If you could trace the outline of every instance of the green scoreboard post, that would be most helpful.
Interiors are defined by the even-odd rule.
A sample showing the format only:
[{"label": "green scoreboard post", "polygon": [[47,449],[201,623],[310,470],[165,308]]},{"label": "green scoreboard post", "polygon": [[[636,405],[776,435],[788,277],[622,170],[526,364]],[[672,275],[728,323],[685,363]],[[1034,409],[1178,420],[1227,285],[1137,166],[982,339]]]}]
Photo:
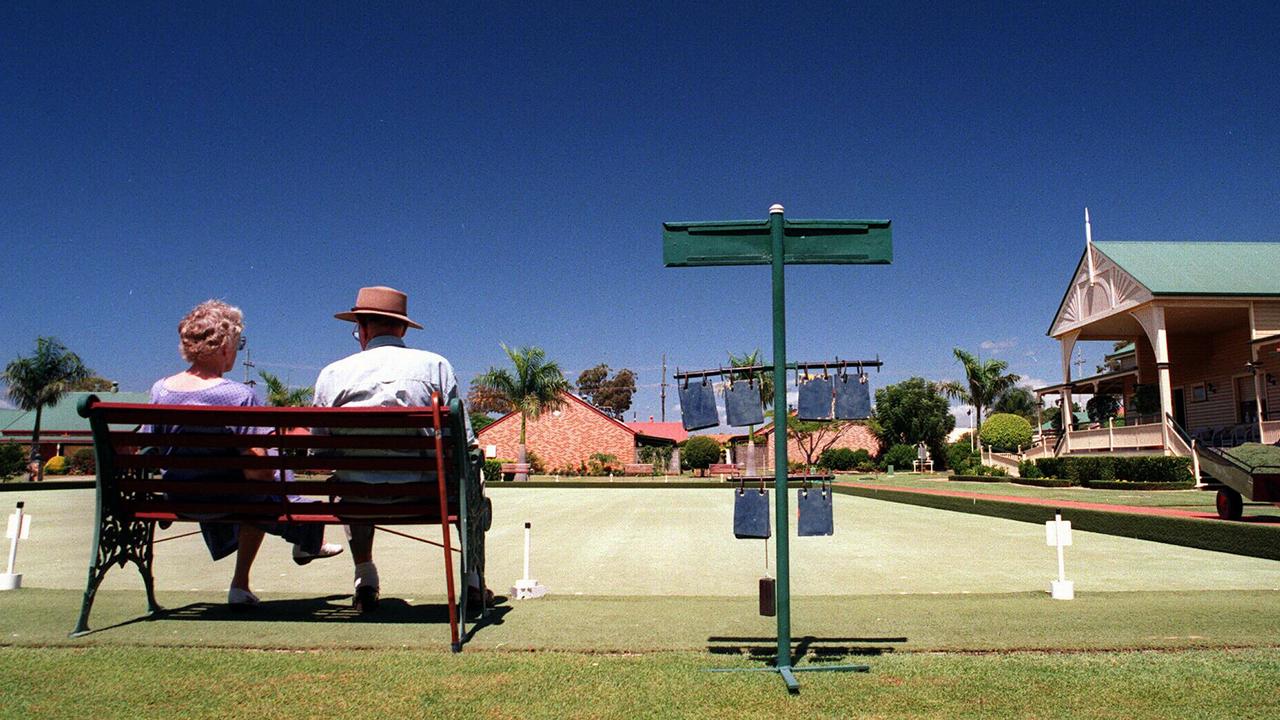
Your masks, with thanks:
[{"label": "green scoreboard post", "polygon": [[686,267],[743,265],[771,265],[772,271],[773,368],[774,374],[774,437],[783,439],[775,442],[775,494],[777,586],[777,655],[773,669],[781,674],[790,691],[798,691],[795,670],[866,670],[865,666],[825,666],[818,668],[792,668],[791,656],[789,560],[789,529],[786,389],[785,264],[889,264],[893,259],[890,220],[785,220],[783,207],[777,203],[770,208],[768,221],[664,222],[663,241],[665,267]]}]

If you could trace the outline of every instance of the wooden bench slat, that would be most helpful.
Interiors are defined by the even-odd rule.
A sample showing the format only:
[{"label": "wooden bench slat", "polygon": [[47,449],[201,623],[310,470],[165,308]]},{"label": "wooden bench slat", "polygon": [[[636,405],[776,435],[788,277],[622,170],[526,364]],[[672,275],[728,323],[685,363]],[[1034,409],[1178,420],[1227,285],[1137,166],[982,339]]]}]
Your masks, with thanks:
[{"label": "wooden bench slat", "polygon": [[232,481],[198,482],[165,480],[158,478],[146,479],[122,479],[117,483],[122,491],[133,492],[169,493],[189,498],[208,496],[215,497],[232,495],[249,496],[272,495],[378,497],[423,497],[435,499],[438,495],[438,488],[434,478],[427,482],[399,483],[364,483],[341,481],[297,481],[289,482],[267,481]]},{"label": "wooden bench slat", "polygon": [[[288,456],[259,456],[243,455],[220,457],[206,456],[159,455],[117,455],[113,461],[117,469],[175,470],[332,470],[405,471],[434,472],[436,464],[435,458],[358,457]],[[446,457],[446,466],[451,461]]]},{"label": "wooden bench slat", "polygon": [[[432,411],[426,408],[383,407],[367,408],[268,407],[183,406],[98,402],[90,409],[109,424],[215,426],[373,428],[430,428],[434,426]],[[446,406],[441,406],[442,426],[446,425],[450,414]]]},{"label": "wooden bench slat", "polygon": [[[134,517],[153,515],[160,519],[182,522],[193,520],[193,516],[205,517],[204,522],[260,522],[264,520],[276,522],[307,522],[298,518],[331,518],[337,523],[345,523],[349,520],[388,522],[403,524],[439,524],[439,511],[433,503],[398,503],[392,506],[382,504],[341,502],[329,503],[312,503],[318,507],[305,508],[294,505],[299,510],[295,515],[281,503],[226,503],[216,506],[197,503],[161,500],[124,501],[120,506]],[[448,521],[457,522],[456,508],[451,508]]]},{"label": "wooden bench slat", "polygon": [[[288,522],[296,523],[333,525],[346,524],[353,520],[363,522],[370,518],[345,517],[329,514],[310,514],[300,514],[280,515],[270,521],[283,523]],[[372,520],[379,525],[439,525],[438,519],[433,515],[429,517],[412,516],[378,517]],[[135,512],[134,517],[139,520],[150,521],[182,522],[188,519],[172,512],[151,510]],[[261,517],[245,517],[229,516],[218,521],[227,522],[241,522],[262,521]],[[451,514],[447,521],[455,524],[458,520],[457,516]]]},{"label": "wooden bench slat", "polygon": [[109,435],[114,448],[136,447],[182,447],[247,449],[252,448],[299,449],[311,450],[352,449],[430,450],[434,448],[435,437],[425,435],[286,435],[272,434],[252,435],[230,434],[113,432]]}]

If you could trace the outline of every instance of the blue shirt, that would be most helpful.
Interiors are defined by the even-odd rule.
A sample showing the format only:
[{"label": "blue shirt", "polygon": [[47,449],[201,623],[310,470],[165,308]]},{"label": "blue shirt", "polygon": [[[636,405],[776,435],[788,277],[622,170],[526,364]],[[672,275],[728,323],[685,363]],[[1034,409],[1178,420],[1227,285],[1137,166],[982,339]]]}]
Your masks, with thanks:
[{"label": "blue shirt", "polygon": [[[432,352],[408,348],[400,337],[382,335],[371,339],[364,350],[330,364],[321,371],[315,386],[314,404],[321,407],[429,407],[432,393],[439,392],[444,404],[459,397],[455,374],[448,360]],[[375,483],[400,483],[434,479],[434,473],[417,473],[405,471],[341,471],[336,474],[344,480]],[[416,455],[411,451],[364,451],[360,455]],[[357,431],[342,429],[312,428],[314,434],[338,434]],[[465,414],[463,419],[469,445],[476,442]],[[378,430],[370,432],[386,433],[394,431]]]}]

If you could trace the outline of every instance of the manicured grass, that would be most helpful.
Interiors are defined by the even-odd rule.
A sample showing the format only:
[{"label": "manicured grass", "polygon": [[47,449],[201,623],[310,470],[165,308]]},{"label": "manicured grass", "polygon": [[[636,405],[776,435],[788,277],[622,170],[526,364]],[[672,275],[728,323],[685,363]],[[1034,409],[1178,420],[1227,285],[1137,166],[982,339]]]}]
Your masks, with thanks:
[{"label": "manicured grass", "polygon": [[1246,444],[1227,450],[1226,453],[1249,467],[1270,472],[1280,472],[1280,447],[1255,443],[1246,443]]},{"label": "manicured grass", "polygon": [[886,655],[867,659],[873,667],[870,673],[804,673],[800,695],[790,697],[771,673],[709,673],[717,667],[759,668],[762,663],[735,656],[711,657],[703,653],[615,654],[567,653],[488,653],[460,655],[395,650],[266,652],[228,649],[131,648],[0,650],[0,680],[6,717],[95,718],[201,717],[236,718],[352,717],[551,718],[830,718],[863,717],[944,718],[960,717],[1221,718],[1275,717],[1280,710],[1273,679],[1280,675],[1280,653],[1273,649],[1163,653],[960,655]]}]

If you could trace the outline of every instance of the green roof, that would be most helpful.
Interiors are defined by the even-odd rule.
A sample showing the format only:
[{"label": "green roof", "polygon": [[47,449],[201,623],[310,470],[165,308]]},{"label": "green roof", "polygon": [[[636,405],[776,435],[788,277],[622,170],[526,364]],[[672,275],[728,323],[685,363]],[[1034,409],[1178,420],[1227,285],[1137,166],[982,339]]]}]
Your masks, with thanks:
[{"label": "green roof", "polygon": [[[150,395],[146,392],[101,392],[97,393],[81,392],[69,392],[57,404],[43,408],[41,415],[41,435],[71,432],[91,432],[88,420],[79,416],[77,406],[81,398],[94,393],[105,402],[138,403],[150,403]],[[33,429],[35,412],[16,410],[17,415],[8,422],[4,422],[5,415],[0,415],[0,430],[7,434],[19,433],[29,435]]]},{"label": "green roof", "polygon": [[1110,353],[1104,356],[1105,359],[1109,359],[1120,356],[1134,353],[1136,349],[1136,343],[1133,342],[1129,342],[1115,349]]},{"label": "green roof", "polygon": [[1094,248],[1109,258],[1131,275],[1155,295],[1231,295],[1235,296],[1280,295],[1280,242],[1103,241],[1093,243]]}]

